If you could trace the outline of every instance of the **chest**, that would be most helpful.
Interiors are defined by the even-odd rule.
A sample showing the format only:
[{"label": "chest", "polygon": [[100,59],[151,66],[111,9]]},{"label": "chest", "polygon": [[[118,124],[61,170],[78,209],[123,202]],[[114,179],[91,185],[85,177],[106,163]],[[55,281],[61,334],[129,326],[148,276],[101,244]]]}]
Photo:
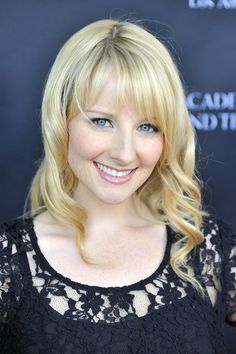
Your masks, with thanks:
[{"label": "chest", "polygon": [[99,239],[85,245],[86,253],[93,259],[103,265],[94,265],[86,264],[82,259],[80,255],[74,239],[59,238],[56,240],[45,236],[38,237],[38,241],[41,251],[48,262],[58,273],[76,282],[91,285],[95,285],[103,287],[130,285],[148,277],[159,267],[163,259],[166,248],[167,237],[165,228],[161,230],[152,228],[152,230],[148,229],[140,231],[133,232],[126,237],[125,234],[119,235],[113,235],[103,240]]}]

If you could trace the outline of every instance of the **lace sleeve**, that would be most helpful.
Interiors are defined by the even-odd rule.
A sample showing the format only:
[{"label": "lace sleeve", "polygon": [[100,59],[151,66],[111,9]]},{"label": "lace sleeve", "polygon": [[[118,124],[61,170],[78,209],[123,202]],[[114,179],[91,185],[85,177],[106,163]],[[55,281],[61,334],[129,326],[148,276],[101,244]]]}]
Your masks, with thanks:
[{"label": "lace sleeve", "polygon": [[13,276],[12,276],[14,269],[12,258],[14,251],[14,245],[12,241],[13,239],[9,230],[9,225],[5,223],[0,226],[0,352],[3,353],[8,352],[9,346],[10,345],[8,339],[10,337],[10,333],[11,323],[14,319],[17,313],[16,302],[16,296],[17,292],[14,288],[13,281]]},{"label": "lace sleeve", "polygon": [[218,221],[219,231],[221,236],[222,242],[222,249],[224,256],[224,281],[223,279],[224,288],[223,290],[225,295],[226,315],[225,322],[230,325],[236,328],[236,234],[233,227],[223,221]]},{"label": "lace sleeve", "polygon": [[11,279],[10,258],[10,253],[11,255],[9,241],[7,237],[6,228],[6,224],[4,224],[0,226],[0,321],[1,327],[6,320],[9,304],[9,294],[8,294],[10,286]]}]

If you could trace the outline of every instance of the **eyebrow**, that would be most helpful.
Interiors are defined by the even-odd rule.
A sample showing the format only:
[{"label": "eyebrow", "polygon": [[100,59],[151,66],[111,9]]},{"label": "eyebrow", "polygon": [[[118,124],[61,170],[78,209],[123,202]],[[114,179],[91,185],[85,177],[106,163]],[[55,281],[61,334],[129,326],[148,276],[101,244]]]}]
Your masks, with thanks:
[{"label": "eyebrow", "polygon": [[113,117],[114,117],[114,114],[107,112],[96,110],[86,110],[86,112],[93,113],[97,113],[108,116]]}]

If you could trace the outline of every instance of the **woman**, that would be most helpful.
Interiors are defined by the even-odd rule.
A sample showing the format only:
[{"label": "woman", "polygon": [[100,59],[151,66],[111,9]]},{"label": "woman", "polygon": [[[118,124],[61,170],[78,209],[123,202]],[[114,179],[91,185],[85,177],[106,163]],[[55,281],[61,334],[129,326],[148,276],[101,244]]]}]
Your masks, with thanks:
[{"label": "woman", "polygon": [[236,291],[235,280],[236,254],[235,235],[227,224],[221,221],[217,222],[202,209],[200,183],[195,173],[195,139],[185,102],[185,96],[177,69],[168,51],[160,41],[139,25],[124,21],[102,20],[88,25],[71,37],[58,54],[47,81],[42,108],[42,127],[45,155],[33,180],[30,192],[30,211],[20,218],[1,226],[1,352],[8,353],[200,353],[225,353],[223,322],[236,326]]}]

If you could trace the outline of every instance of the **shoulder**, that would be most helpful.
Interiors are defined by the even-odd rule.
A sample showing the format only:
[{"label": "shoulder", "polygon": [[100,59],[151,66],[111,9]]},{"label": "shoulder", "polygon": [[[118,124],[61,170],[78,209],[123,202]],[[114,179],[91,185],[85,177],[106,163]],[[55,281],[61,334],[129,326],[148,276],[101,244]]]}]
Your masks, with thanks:
[{"label": "shoulder", "polygon": [[24,235],[28,234],[28,229],[30,228],[31,224],[31,219],[29,218],[25,218],[19,217],[21,218],[12,219],[4,222],[0,224],[0,250],[1,250],[12,247],[14,243],[17,247],[18,246],[22,244],[22,239]]},{"label": "shoulder", "polygon": [[202,227],[202,231],[205,236],[210,235],[217,235],[221,240],[224,235],[226,238],[226,240],[231,238],[231,239],[235,237],[235,227],[230,222],[223,218],[219,218],[215,216],[211,215],[207,217],[204,217]]},{"label": "shoulder", "polygon": [[228,259],[230,253],[232,249],[236,249],[236,238],[235,227],[231,223],[226,220],[222,218],[218,218],[214,216],[210,215],[210,216],[204,218],[202,227],[202,231],[204,235],[204,241],[202,245],[205,248],[210,249],[215,252],[217,252],[224,258]]},{"label": "shoulder", "polygon": [[75,231],[71,228],[65,225],[61,222],[53,217],[48,211],[45,211],[34,218],[32,222],[38,240],[45,240],[45,241],[51,238],[55,239],[59,239],[66,238],[68,241],[68,236],[73,236],[75,235]]},{"label": "shoulder", "polygon": [[0,224],[0,232],[1,234],[5,233],[9,233],[13,234],[16,232],[18,232],[24,228],[28,223],[30,219],[31,218],[26,218],[18,217],[20,218],[11,219],[4,222]]},{"label": "shoulder", "polygon": [[19,226],[19,220],[17,219],[13,219],[4,222],[0,224],[0,232],[1,240],[9,238],[12,238],[16,232]]}]

